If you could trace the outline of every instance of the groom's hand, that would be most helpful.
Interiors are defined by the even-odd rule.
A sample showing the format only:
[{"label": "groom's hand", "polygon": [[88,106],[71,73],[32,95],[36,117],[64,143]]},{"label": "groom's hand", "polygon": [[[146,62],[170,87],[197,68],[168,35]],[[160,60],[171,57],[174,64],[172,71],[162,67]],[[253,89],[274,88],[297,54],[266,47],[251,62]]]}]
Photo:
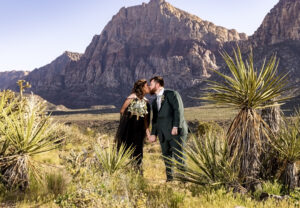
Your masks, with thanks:
[{"label": "groom's hand", "polygon": [[175,136],[176,135],[178,135],[178,128],[177,127],[173,127],[171,133],[171,134]]},{"label": "groom's hand", "polygon": [[150,135],[149,140],[148,138],[149,142],[151,142],[152,143],[156,141],[156,136],[154,135]]}]

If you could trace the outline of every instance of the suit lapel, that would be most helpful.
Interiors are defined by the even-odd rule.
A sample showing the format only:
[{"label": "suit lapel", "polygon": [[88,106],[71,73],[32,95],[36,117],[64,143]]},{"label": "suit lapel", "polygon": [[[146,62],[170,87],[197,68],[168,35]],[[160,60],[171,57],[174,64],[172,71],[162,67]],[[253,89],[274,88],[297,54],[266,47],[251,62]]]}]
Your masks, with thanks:
[{"label": "suit lapel", "polygon": [[158,112],[157,99],[156,97],[154,100],[153,106],[153,110],[156,110]]}]

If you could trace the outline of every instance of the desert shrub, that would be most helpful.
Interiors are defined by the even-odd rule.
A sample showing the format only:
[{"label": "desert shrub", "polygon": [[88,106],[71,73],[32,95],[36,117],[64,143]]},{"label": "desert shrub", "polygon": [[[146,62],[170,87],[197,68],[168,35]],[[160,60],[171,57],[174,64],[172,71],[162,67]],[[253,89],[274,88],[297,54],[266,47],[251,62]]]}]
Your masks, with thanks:
[{"label": "desert shrub", "polygon": [[202,137],[209,133],[222,134],[223,134],[223,128],[215,122],[212,121],[208,122],[199,121],[197,132],[197,136],[200,137]]},{"label": "desert shrub", "polygon": [[152,187],[148,189],[146,194],[147,198],[147,202],[146,207],[169,207],[176,208],[183,207],[183,203],[185,198],[185,194],[176,190],[174,186],[162,185],[160,185],[156,187]]},{"label": "desert shrub", "polygon": [[34,160],[34,156],[57,148],[61,139],[55,136],[55,125],[49,115],[46,115],[44,103],[40,102],[32,95],[27,98],[13,97],[10,102],[17,106],[14,108],[10,108],[11,104],[7,104],[3,111],[1,112],[0,129],[0,147],[1,151],[0,158],[0,180],[7,188],[12,189],[18,188],[25,190],[30,182],[29,178],[32,174],[37,180],[41,181],[41,169],[43,165]]},{"label": "desert shrub", "polygon": [[128,167],[128,165],[133,163],[135,158],[132,157],[134,150],[132,147],[126,148],[124,144],[120,144],[119,150],[116,145],[112,143],[111,143],[106,147],[104,147],[100,145],[96,145],[95,150],[96,161],[98,162],[99,166],[99,170],[110,175],[120,170],[124,170],[124,168]]},{"label": "desert shrub", "polygon": [[45,176],[46,182],[47,192],[56,196],[64,194],[67,188],[69,180],[68,179],[65,173],[62,172],[58,170],[47,173],[46,174],[46,178]]},{"label": "desert shrub", "polygon": [[59,206],[64,207],[145,207],[147,199],[145,193],[148,186],[143,177],[138,173],[132,169],[128,169],[127,171],[117,172],[112,175],[107,174],[103,174],[94,170],[91,168],[84,172],[79,173],[85,175],[79,178],[83,177],[87,180],[77,180],[71,185],[66,193],[57,197],[56,202]]},{"label": "desert shrub", "polygon": [[238,169],[233,165],[234,159],[230,158],[228,146],[225,139],[224,134],[217,134],[212,132],[208,132],[204,137],[192,137],[188,145],[183,145],[182,158],[184,160],[185,166],[183,169],[180,165],[180,162],[178,162],[174,159],[169,159],[172,163],[176,164],[174,170],[175,174],[175,178],[181,181],[188,182],[195,184],[201,185],[216,186],[220,186],[224,185],[230,187],[234,187],[239,186],[238,173]]},{"label": "desert shrub", "polygon": [[277,173],[277,178],[281,180],[288,190],[293,189],[297,186],[298,181],[297,174],[296,162],[300,160],[300,114],[298,110],[292,119],[288,120],[282,124],[280,129],[278,133],[273,137],[272,136],[270,140],[271,145],[278,154],[276,155],[278,160],[279,165]]},{"label": "desert shrub", "polygon": [[240,170],[239,174],[246,184],[248,188],[254,188],[259,181],[260,165],[260,159],[262,152],[262,148],[263,138],[268,136],[270,128],[263,120],[257,110],[281,104],[288,98],[281,96],[289,89],[287,86],[287,74],[277,74],[279,62],[274,54],[267,63],[265,60],[259,71],[255,67],[252,52],[249,55],[248,59],[244,61],[240,50],[238,47],[237,50],[233,50],[233,58],[227,52],[222,52],[221,54],[229,69],[230,75],[226,75],[219,71],[215,71],[224,82],[210,81],[210,90],[204,99],[212,101],[218,104],[229,105],[239,110],[238,114],[233,120],[227,133],[227,138],[231,157],[239,157],[238,164],[233,165],[238,166]]},{"label": "desert shrub", "polygon": [[260,190],[256,190],[253,194],[256,200],[260,200],[260,197],[262,193],[264,193],[276,195],[280,195],[282,194],[282,190],[283,188],[282,184],[281,184],[276,181],[266,181],[262,183],[262,189]]}]

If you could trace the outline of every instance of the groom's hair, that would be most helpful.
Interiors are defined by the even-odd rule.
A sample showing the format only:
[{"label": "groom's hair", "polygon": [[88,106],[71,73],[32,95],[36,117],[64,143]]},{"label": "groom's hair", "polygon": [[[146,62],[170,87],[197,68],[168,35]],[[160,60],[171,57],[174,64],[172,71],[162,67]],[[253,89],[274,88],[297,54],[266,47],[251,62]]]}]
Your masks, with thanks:
[{"label": "groom's hair", "polygon": [[150,82],[153,80],[157,83],[161,84],[159,85],[163,87],[164,87],[164,81],[162,77],[160,76],[156,76],[152,78],[151,77]]}]

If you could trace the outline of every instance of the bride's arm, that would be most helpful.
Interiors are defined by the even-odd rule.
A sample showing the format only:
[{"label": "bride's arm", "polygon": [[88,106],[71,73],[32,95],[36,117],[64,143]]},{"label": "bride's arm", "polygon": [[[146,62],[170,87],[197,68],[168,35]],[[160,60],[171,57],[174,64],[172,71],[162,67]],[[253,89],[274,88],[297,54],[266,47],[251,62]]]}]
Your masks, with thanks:
[{"label": "bride's arm", "polygon": [[148,137],[148,140],[151,135],[149,127],[150,126],[150,122],[151,108],[149,103],[147,101],[147,109],[148,113],[145,117],[145,118],[144,122],[145,121],[146,133],[147,139]]},{"label": "bride's arm", "polygon": [[123,105],[121,108],[120,113],[123,115],[126,109],[130,103],[132,99],[133,99],[137,96],[134,94],[132,94],[128,96]]},{"label": "bride's arm", "polygon": [[131,100],[130,98],[127,98],[124,103],[122,107],[121,108],[120,113],[123,115],[125,111],[129,104],[130,104]]},{"label": "bride's arm", "polygon": [[150,135],[151,137],[150,130],[148,127],[146,130],[146,135],[149,140]]}]

